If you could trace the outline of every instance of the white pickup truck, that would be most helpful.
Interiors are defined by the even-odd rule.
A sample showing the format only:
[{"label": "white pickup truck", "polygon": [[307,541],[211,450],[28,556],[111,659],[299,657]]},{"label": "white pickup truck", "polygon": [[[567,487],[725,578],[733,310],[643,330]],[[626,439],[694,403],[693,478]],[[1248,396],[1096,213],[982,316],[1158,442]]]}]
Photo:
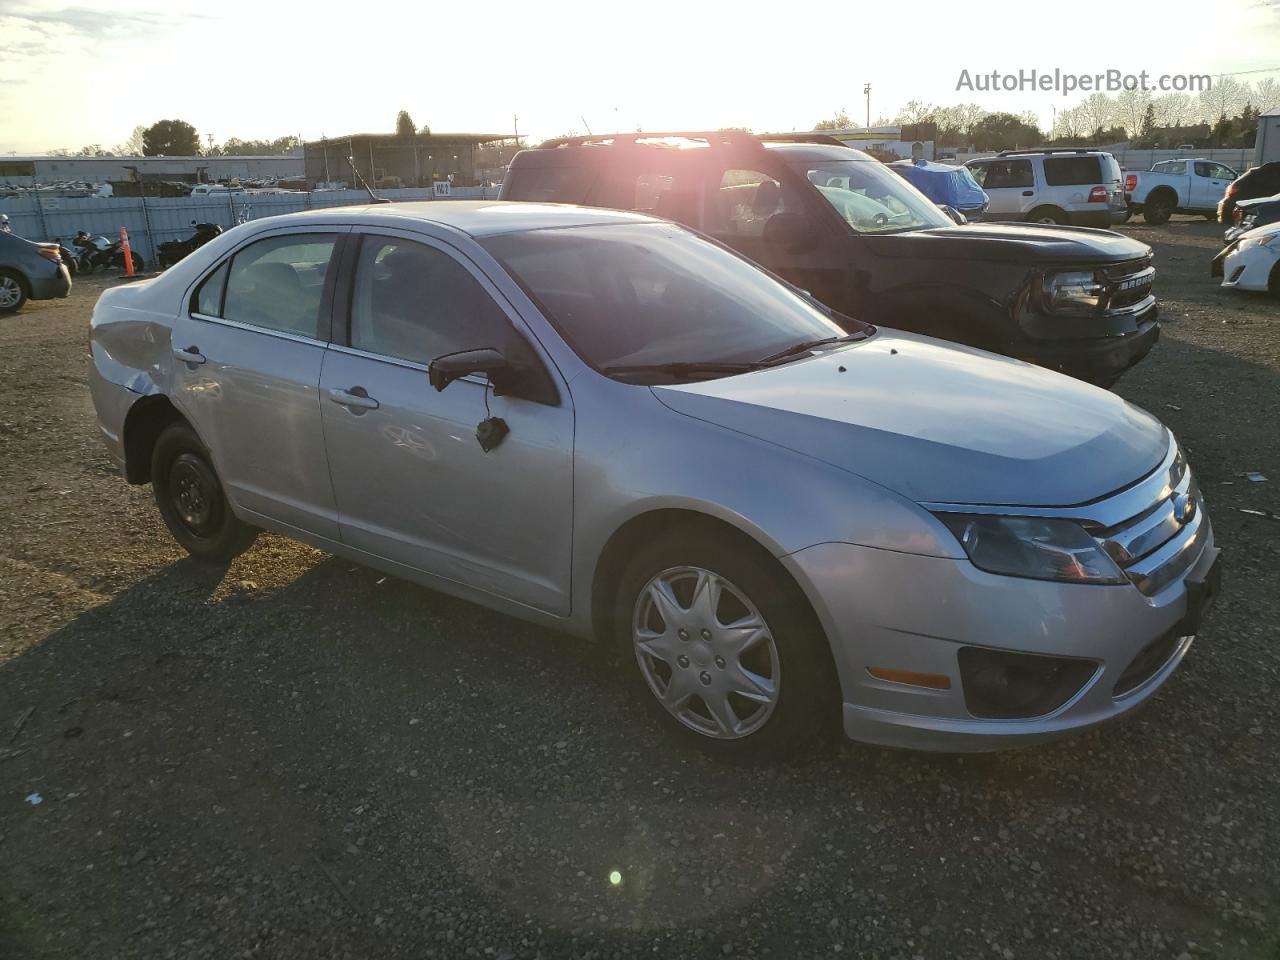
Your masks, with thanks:
[{"label": "white pickup truck", "polygon": [[1202,215],[1215,220],[1217,207],[1228,185],[1239,176],[1234,170],[1218,162],[1201,158],[1187,158],[1159,162],[1149,171],[1125,173],[1124,189],[1130,211],[1143,213],[1145,221],[1152,224],[1164,224],[1174,212]]}]

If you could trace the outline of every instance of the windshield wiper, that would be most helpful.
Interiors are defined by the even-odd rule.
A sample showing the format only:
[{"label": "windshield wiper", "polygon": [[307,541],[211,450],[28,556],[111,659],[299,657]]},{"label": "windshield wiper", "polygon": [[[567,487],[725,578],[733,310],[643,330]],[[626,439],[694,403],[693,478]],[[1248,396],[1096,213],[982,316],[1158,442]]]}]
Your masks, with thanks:
[{"label": "windshield wiper", "polygon": [[761,361],[749,362],[677,361],[660,363],[620,365],[602,367],[600,371],[607,375],[641,373],[654,373],[665,374],[677,377],[695,377],[701,374],[735,374],[761,369],[769,364]]},{"label": "windshield wiper", "polygon": [[837,343],[854,341],[864,339],[866,335],[858,334],[850,334],[842,336],[833,336],[799,343],[761,359],[758,363],[766,365],[801,355],[819,347]]}]

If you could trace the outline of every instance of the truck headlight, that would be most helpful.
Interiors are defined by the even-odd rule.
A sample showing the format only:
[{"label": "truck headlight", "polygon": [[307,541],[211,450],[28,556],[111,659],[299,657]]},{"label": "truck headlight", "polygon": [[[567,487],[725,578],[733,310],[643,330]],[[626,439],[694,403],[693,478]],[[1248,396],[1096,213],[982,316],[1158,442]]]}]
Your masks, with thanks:
[{"label": "truck headlight", "polygon": [[1067,271],[1047,274],[1044,279],[1043,291],[1046,304],[1050,310],[1062,312],[1093,312],[1100,307],[1105,296],[1106,287],[1093,271]]},{"label": "truck headlight", "polygon": [[1128,582],[1121,570],[1079,523],[1065,519],[1010,516],[953,514],[939,513],[938,518],[956,536],[974,565],[987,572],[1025,578],[1095,584],[1115,584]]}]

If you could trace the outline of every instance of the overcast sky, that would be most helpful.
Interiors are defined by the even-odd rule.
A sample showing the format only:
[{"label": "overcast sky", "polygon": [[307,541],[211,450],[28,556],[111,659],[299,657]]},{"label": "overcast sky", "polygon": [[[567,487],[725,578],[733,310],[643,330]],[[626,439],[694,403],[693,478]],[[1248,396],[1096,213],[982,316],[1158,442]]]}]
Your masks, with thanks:
[{"label": "overcast sky", "polygon": [[0,153],[29,153],[123,142],[135,125],[180,118],[219,141],[391,130],[399,108],[438,131],[510,132],[517,113],[521,132],[540,138],[575,130],[748,127],[761,131],[803,129],[844,107],[860,124],[864,116],[863,83],[873,83],[872,119],[913,98],[943,104],[969,100],[993,110],[1036,111],[1047,128],[1053,105],[1063,110],[1081,98],[1029,92],[978,94],[955,91],[960,71],[1064,70],[1082,74],[1113,69],[1157,74],[1230,72],[1280,67],[1280,0],[1225,0],[1150,4],[1112,0],[947,2],[705,3],[689,0],[618,4],[605,0],[436,4],[398,0],[334,5],[300,2],[99,0],[91,5],[63,6],[56,0],[0,0]]}]

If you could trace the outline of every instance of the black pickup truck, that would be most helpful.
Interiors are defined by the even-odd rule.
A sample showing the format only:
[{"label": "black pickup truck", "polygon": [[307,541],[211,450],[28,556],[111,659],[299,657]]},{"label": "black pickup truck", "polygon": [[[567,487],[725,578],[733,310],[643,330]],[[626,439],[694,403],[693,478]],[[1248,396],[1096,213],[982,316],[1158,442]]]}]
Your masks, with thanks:
[{"label": "black pickup truck", "polygon": [[1150,247],[1107,230],[1004,223],[961,224],[870,156],[824,136],[679,132],[605,135],[556,139],[516,155],[503,182],[501,199],[581,204],[642,211],[690,226],[751,258],[840,313],[866,321],[945,338],[1033,362],[1102,385],[1110,385],[1147,354],[1159,336]]}]

